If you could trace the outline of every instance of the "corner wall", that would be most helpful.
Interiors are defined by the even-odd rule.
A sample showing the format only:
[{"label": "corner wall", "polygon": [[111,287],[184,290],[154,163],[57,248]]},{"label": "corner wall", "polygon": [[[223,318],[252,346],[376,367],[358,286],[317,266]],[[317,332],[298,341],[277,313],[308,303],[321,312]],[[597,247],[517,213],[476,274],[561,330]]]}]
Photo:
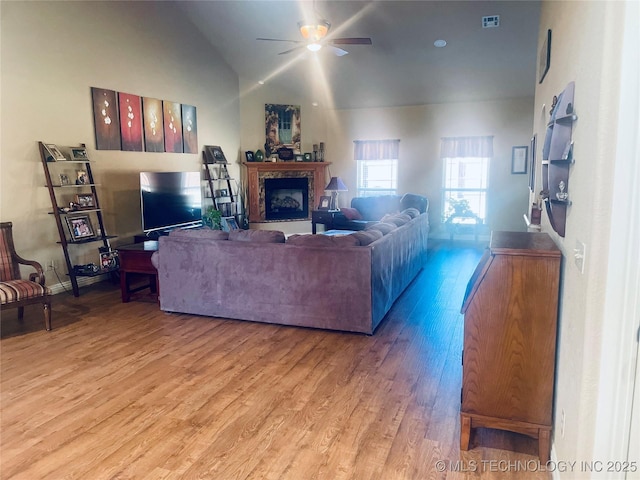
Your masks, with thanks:
[{"label": "corner wall", "polygon": [[[0,180],[1,192],[0,219],[14,222],[14,236],[20,254],[46,265],[53,259],[57,262],[60,277],[66,280],[63,258],[49,200],[37,146],[38,141],[63,145],[87,144],[94,175],[100,184],[98,191],[108,233],[119,236],[113,242],[115,246],[132,242],[132,236],[141,231],[138,173],[142,171],[200,171],[201,154],[150,153],[95,150],[92,104],[90,86],[98,87],[197,106],[199,152],[204,145],[221,145],[231,163],[230,172],[240,169],[236,163],[240,140],[239,86],[237,76],[198,31],[164,2],[0,2],[1,22],[1,121],[2,127]],[[70,248],[75,263],[98,262],[98,242]],[[58,283],[51,273],[47,271],[47,284]]]}]

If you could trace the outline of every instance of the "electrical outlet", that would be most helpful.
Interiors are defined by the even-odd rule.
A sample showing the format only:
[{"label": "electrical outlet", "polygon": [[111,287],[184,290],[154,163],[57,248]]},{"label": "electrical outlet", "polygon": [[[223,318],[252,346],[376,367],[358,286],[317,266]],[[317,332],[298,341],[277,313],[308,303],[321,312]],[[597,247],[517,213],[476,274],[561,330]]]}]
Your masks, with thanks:
[{"label": "electrical outlet", "polygon": [[580,273],[584,273],[584,267],[586,259],[586,247],[584,243],[576,239],[576,246],[574,249],[574,259],[576,267],[579,269]]},{"label": "electrical outlet", "polygon": [[561,412],[560,429],[560,433],[562,438],[564,438],[565,434],[565,420],[566,418],[564,409],[563,408]]}]

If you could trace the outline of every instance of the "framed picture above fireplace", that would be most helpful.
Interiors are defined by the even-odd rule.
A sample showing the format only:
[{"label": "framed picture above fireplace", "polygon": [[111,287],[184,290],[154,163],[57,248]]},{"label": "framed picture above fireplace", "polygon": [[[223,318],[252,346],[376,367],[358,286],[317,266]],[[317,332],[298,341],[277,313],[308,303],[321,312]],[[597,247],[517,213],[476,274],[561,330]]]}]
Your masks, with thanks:
[{"label": "framed picture above fireplace", "polygon": [[283,147],[293,150],[292,154],[297,154],[301,153],[301,130],[300,105],[291,105],[265,104],[265,130],[266,134],[265,145],[265,157],[269,157]]}]

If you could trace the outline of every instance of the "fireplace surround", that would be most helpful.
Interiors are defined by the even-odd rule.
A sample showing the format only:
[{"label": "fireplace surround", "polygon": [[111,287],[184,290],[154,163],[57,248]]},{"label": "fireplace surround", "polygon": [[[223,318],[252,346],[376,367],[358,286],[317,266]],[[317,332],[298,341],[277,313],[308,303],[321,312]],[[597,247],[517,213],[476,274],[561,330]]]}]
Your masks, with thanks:
[{"label": "fireplace surround", "polygon": [[[323,195],[327,180],[325,170],[331,162],[242,162],[247,170],[247,192],[249,216],[249,221],[258,223],[271,222],[310,220],[312,211],[320,197]],[[274,184],[277,190],[281,190],[279,202],[289,206],[287,213],[268,211],[266,203],[267,195],[265,182],[268,188],[272,180],[277,180]],[[307,183],[306,204],[305,208],[305,198],[300,196],[299,190],[305,190],[300,186],[302,179],[306,179]],[[293,208],[294,202],[284,199],[288,196],[300,203],[303,211]],[[279,183],[280,180],[288,180],[293,187],[287,187],[287,183]]]}]

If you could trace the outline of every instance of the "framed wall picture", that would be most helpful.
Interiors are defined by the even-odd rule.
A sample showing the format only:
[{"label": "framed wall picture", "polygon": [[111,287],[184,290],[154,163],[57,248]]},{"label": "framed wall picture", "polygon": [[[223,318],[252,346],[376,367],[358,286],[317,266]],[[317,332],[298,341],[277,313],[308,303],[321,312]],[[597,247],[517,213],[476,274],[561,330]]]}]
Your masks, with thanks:
[{"label": "framed wall picture", "polygon": [[85,193],[81,194],[76,194],[75,198],[75,202],[78,206],[78,208],[83,209],[91,209],[96,208],[96,201],[95,196],[91,193]]},{"label": "framed wall picture", "polygon": [[286,147],[292,149],[294,154],[301,153],[301,119],[300,115],[301,109],[300,105],[291,105],[265,104],[265,129],[266,133],[265,146],[265,157],[269,158],[281,148]]},{"label": "framed wall picture", "polygon": [[137,95],[119,92],[118,95],[120,118],[120,129],[122,141],[122,151],[143,151],[142,118],[141,97]]},{"label": "framed wall picture", "polygon": [[529,166],[529,188],[532,193],[535,189],[535,175],[536,163],[535,165],[537,142],[537,134],[534,134],[531,140],[530,149],[531,147]]},{"label": "framed wall picture", "polygon": [[91,87],[93,104],[95,134],[96,140],[96,148],[99,150],[121,150],[121,138],[118,118],[119,120],[118,107],[116,97],[116,92],[112,90]]},{"label": "framed wall picture", "polygon": [[546,37],[543,42],[539,55],[539,61],[538,72],[539,84],[542,83],[550,67],[551,51],[551,43],[552,33],[551,29],[548,29]]},{"label": "framed wall picture", "polygon": [[182,121],[181,110],[181,104],[164,100],[163,103],[164,133],[165,151],[175,153],[183,153]]},{"label": "framed wall picture", "polygon": [[162,100],[148,97],[142,97],[143,115],[143,120],[144,142],[146,152],[164,152],[164,134],[163,117]]},{"label": "framed wall picture", "polygon": [[197,154],[198,152],[197,123],[196,107],[194,106],[182,104],[182,121],[183,143],[183,149],[184,153]]},{"label": "framed wall picture", "polygon": [[321,195],[320,200],[318,207],[319,210],[328,210],[330,209],[331,201],[331,197],[329,196],[322,196]]},{"label": "framed wall picture", "polygon": [[528,146],[516,146],[512,147],[512,151],[511,174],[527,174],[527,164]]},{"label": "framed wall picture", "polygon": [[73,216],[67,216],[66,221],[73,241],[84,240],[94,238],[96,235],[90,220],[89,215],[75,215]]}]

